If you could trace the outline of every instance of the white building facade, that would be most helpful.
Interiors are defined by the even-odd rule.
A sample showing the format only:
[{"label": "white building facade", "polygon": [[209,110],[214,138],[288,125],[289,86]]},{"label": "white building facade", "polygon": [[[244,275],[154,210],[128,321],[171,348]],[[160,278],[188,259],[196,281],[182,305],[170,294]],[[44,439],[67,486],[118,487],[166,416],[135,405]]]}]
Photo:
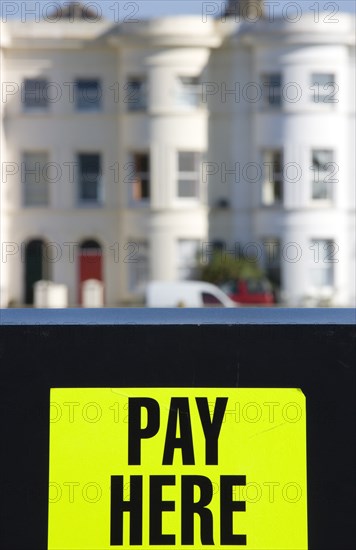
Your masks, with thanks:
[{"label": "white building facade", "polygon": [[337,25],[330,25],[326,17],[317,23],[311,13],[294,22],[283,19],[258,21],[254,24],[226,21],[226,38],[221,47],[213,52],[209,64],[211,85],[208,90],[211,136],[209,146],[210,204],[218,207],[211,211],[210,235],[220,241],[225,241],[228,234],[228,249],[233,253],[240,246],[261,259],[267,272],[280,286],[283,298],[288,304],[300,305],[319,300],[336,304],[349,304],[355,301],[355,46],[353,15],[340,17]]},{"label": "white building facade", "polygon": [[115,25],[106,21],[70,20],[63,17],[56,22],[22,23],[9,21],[2,25],[2,94],[1,287],[2,307],[33,303],[33,283],[43,278],[68,286],[70,306],[82,303],[82,282],[94,278],[104,282],[104,301],[108,307],[141,301],[146,281],[156,279],[172,280],[193,277],[197,251],[208,254],[217,246],[223,255],[244,253],[256,257],[280,289],[280,296],[287,305],[303,305],[314,301],[347,307],[355,302],[355,58],[354,15],[340,14],[337,26],[308,14],[297,20],[244,17],[175,17]]}]

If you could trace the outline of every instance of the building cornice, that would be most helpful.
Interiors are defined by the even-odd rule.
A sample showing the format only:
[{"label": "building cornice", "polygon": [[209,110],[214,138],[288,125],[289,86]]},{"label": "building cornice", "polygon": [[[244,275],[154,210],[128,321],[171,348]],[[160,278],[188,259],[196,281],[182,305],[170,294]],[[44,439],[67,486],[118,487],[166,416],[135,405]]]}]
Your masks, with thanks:
[{"label": "building cornice", "polygon": [[175,17],[161,18],[133,23],[124,23],[111,30],[107,35],[109,41],[120,47],[136,47],[140,48],[149,46],[158,47],[200,47],[217,48],[221,43],[221,37],[216,31],[215,21],[212,19],[203,22],[200,16],[185,16],[181,17]]},{"label": "building cornice", "polygon": [[[241,22],[235,24],[235,29],[229,20],[229,36],[225,36],[231,44],[262,45],[268,43],[283,43],[283,45],[302,44],[355,45],[355,29],[356,17],[352,14],[340,13],[337,24],[331,24],[321,18],[316,23],[312,14],[304,14],[299,21],[293,22],[281,18],[270,21],[268,19],[260,20],[255,23]],[[220,21],[219,26],[223,27],[224,23]]]},{"label": "building cornice", "polygon": [[36,22],[22,22],[14,20],[5,23],[1,23],[1,47],[4,49],[49,49],[68,49],[88,47],[90,45],[97,46],[107,46],[107,42],[102,40],[102,36],[106,34],[108,30],[114,26],[110,21],[103,20],[93,23],[82,21],[71,22],[66,20],[54,23],[46,21]]}]

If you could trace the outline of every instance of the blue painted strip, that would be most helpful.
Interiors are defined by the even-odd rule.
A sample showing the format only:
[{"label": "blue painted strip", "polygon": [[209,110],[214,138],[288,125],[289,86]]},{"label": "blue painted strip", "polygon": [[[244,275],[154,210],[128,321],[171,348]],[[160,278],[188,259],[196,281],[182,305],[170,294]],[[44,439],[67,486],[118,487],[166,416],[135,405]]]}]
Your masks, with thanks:
[{"label": "blue painted strip", "polygon": [[311,309],[272,308],[200,309],[179,308],[173,309],[136,308],[70,309],[17,309],[4,309],[0,311],[0,325],[124,325],[244,325],[263,324],[304,325],[356,325],[356,308],[334,309],[329,308]]}]

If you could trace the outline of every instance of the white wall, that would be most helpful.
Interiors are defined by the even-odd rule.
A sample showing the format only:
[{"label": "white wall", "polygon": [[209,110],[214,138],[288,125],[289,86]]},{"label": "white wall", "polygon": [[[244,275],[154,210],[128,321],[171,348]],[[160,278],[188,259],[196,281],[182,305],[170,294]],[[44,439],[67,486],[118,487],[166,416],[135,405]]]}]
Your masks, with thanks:
[{"label": "white wall", "polygon": [[[41,238],[60,247],[61,257],[51,265],[53,281],[68,284],[70,305],[76,304],[78,295],[78,261],[70,253],[75,243],[91,238],[100,241],[104,254],[105,301],[108,306],[136,298],[130,289],[127,242],[147,242],[150,250],[149,276],[153,279],[174,280],[178,274],[177,243],[179,239],[207,241],[224,240],[230,247],[235,243],[259,242],[265,237],[278,237],[286,250],[289,243],[297,243],[302,253],[296,262],[286,259],[282,263],[282,293],[289,305],[299,305],[316,290],[310,286],[311,238],[332,239],[338,246],[334,291],[334,305],[349,305],[355,301],[355,86],[354,17],[340,15],[339,25],[316,24],[310,14],[297,23],[261,21],[249,29],[233,22],[201,21],[200,17],[176,17],[123,25],[105,38],[98,37],[110,29],[110,23],[15,24],[8,22],[2,37],[2,80],[9,84],[9,94],[2,104],[2,159],[16,171],[2,185],[1,233],[11,255],[1,265],[2,306],[23,300],[24,272],[24,243],[33,238]],[[246,166],[261,164],[261,150],[283,148],[284,163],[296,163],[302,175],[300,181],[286,186],[283,205],[261,206],[261,182],[246,179]],[[50,206],[46,208],[22,207],[20,165],[22,151],[48,151],[50,161],[62,170],[62,178],[50,184]],[[103,205],[95,208],[77,206],[75,182],[70,181],[68,163],[75,162],[77,152],[102,152],[103,170]],[[310,201],[311,148],[332,148],[339,168],[334,199],[330,205]],[[261,100],[252,101],[242,93],[250,84],[258,86],[260,73],[283,72],[284,81],[297,83],[302,95],[296,102],[287,101],[279,112],[266,109]],[[178,199],[176,191],[178,150],[207,152],[203,164],[203,181],[199,200]],[[129,200],[129,185],[125,179],[129,154],[147,150],[151,155],[151,200],[148,206],[133,207]],[[52,103],[48,113],[25,113],[21,100],[21,84],[24,78],[44,76],[62,93],[60,99]],[[97,113],[77,113],[71,101],[67,84],[79,77],[99,77],[103,87],[103,109]],[[193,110],[179,106],[176,101],[176,77],[201,74],[203,105]],[[310,76],[314,72],[334,73],[339,88],[337,104],[316,104],[311,101]],[[127,76],[141,75],[148,77],[149,102],[147,112],[128,113],[124,86]]]},{"label": "white wall", "polygon": [[[354,239],[351,227],[354,223],[355,215],[353,154],[350,153],[351,127],[350,120],[354,120],[353,84],[350,63],[351,18],[347,16],[335,27],[315,24],[308,15],[296,25],[281,21],[271,25],[265,22],[252,26],[250,36],[246,31],[240,35],[238,25],[231,32],[231,37],[222,48],[213,53],[209,67],[209,82],[217,88],[215,94],[210,87],[209,106],[211,111],[209,134],[209,160],[219,165],[219,172],[209,178],[209,192],[213,205],[219,196],[227,197],[231,209],[224,212],[218,209],[211,211],[210,234],[212,239],[224,239],[229,243],[261,242],[265,237],[275,237],[280,239],[284,253],[282,264],[282,294],[289,305],[301,305],[309,295],[317,295],[319,291],[312,286],[310,280],[310,264],[313,253],[309,248],[312,239],[331,239],[337,246],[333,300],[334,305],[349,305],[354,299]],[[300,174],[299,182],[285,182],[283,203],[262,207],[261,194],[261,181],[253,181],[253,172],[243,178],[243,167],[253,163],[262,166],[262,150],[279,149],[283,151],[284,164],[295,163]],[[332,149],[338,170],[333,199],[329,204],[311,200],[311,149]],[[260,74],[282,73],[287,99],[280,109],[267,108],[262,99],[252,101],[253,86],[260,87]],[[337,104],[317,104],[311,101],[311,73],[333,73],[338,87]],[[238,161],[241,177],[226,175],[227,183],[223,183],[223,164],[231,170]],[[300,251],[297,261],[293,260],[293,246],[289,243],[295,243]],[[223,92],[236,89],[236,96]],[[287,258],[288,250],[292,255],[292,259]],[[339,33],[342,26],[345,34]],[[297,90],[298,96],[291,95]],[[251,94],[247,95],[249,85]]]}]

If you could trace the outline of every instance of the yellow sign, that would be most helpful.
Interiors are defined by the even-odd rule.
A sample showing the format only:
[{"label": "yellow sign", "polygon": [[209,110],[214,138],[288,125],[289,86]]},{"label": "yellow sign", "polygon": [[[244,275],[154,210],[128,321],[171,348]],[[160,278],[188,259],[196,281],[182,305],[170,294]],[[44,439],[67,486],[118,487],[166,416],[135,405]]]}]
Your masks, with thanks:
[{"label": "yellow sign", "polygon": [[180,549],[189,548],[194,549],[307,550],[306,436],[305,397],[298,389],[180,388],[80,389],[51,389],[50,440],[49,526],[48,550]]}]

